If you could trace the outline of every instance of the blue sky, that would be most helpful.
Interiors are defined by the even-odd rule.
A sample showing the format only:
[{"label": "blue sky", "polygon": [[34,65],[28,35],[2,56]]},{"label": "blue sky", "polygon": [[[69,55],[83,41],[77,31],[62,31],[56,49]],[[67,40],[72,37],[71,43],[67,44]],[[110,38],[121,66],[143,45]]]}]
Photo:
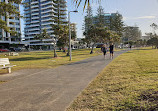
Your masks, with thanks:
[{"label": "blue sky", "polygon": [[[134,26],[136,25],[141,28],[139,29],[141,30],[143,35],[147,32],[151,32],[152,30],[150,27],[151,24],[154,23],[158,24],[158,0],[102,0],[101,3],[102,7],[103,6],[105,14],[106,13],[113,13],[118,11],[119,13],[123,15],[124,21],[125,24],[127,25]],[[82,32],[83,34],[82,27],[85,14],[85,10],[83,13],[83,2],[78,9],[79,13],[71,13],[71,22],[73,22],[77,23],[77,36],[78,38],[82,38],[83,37]],[[74,0],[67,0],[68,11],[71,11],[76,9],[75,6],[72,1]],[[93,14],[95,15],[97,11],[96,11],[99,5],[99,4],[95,2],[97,0],[90,0],[94,2],[92,3],[91,4],[93,10]],[[23,21],[22,23],[22,29],[24,28]],[[21,11],[23,10],[21,7]],[[21,13],[23,13],[22,11]]]}]

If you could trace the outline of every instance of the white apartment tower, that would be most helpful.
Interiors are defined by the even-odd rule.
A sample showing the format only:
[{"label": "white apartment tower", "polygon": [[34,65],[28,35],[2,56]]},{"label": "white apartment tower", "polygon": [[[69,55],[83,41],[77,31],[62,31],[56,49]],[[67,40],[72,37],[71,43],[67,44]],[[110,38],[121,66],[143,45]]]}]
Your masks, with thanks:
[{"label": "white apartment tower", "polygon": [[[21,29],[20,18],[14,15],[10,15],[8,18],[4,18],[6,17],[0,15],[0,19],[4,21],[6,21],[7,25],[8,28],[9,26],[10,30],[13,30],[17,32],[19,36],[15,36],[11,34],[8,32],[6,32],[2,29],[0,29],[0,41],[1,45],[6,43],[9,44],[17,43],[18,41],[18,44],[21,40],[21,35],[20,37],[21,31]],[[13,7],[14,5],[17,9],[17,11],[20,11],[20,6],[17,4],[13,3]],[[0,0],[0,2],[3,2],[8,3],[9,0]]]},{"label": "white apartment tower", "polygon": [[[56,13],[61,13],[60,11],[62,11],[62,13],[66,13],[64,15],[61,14],[62,20],[66,21],[67,19],[67,12],[66,12],[67,8],[66,3],[68,3],[64,0],[24,0],[24,4],[25,2],[26,4],[24,7],[25,26],[25,30],[24,28],[25,34],[25,40],[28,41],[32,40],[33,42],[33,38],[38,34],[42,33],[43,29],[46,29],[48,33],[51,37],[54,37],[52,27],[51,25],[55,24],[53,19],[55,19],[56,15]],[[60,10],[59,12],[57,8],[56,8],[59,3],[60,7]],[[65,11],[63,12],[62,10],[63,10]]]}]

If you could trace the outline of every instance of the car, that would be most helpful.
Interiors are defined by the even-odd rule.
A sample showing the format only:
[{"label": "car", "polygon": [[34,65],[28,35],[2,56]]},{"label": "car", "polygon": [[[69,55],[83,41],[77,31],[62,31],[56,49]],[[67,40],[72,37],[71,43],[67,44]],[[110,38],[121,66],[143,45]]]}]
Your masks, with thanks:
[{"label": "car", "polygon": [[12,52],[15,52],[16,51],[15,48],[11,47],[8,49]]},{"label": "car", "polygon": [[18,52],[23,51],[21,50],[23,49],[19,48],[10,47],[9,50],[13,52]]},{"label": "car", "polygon": [[96,48],[100,48],[105,44],[101,43],[97,43],[96,46]]},{"label": "car", "polygon": [[15,48],[15,51],[19,52],[23,50],[20,48]]},{"label": "car", "polygon": [[11,50],[5,49],[0,49],[0,52],[9,52]]}]

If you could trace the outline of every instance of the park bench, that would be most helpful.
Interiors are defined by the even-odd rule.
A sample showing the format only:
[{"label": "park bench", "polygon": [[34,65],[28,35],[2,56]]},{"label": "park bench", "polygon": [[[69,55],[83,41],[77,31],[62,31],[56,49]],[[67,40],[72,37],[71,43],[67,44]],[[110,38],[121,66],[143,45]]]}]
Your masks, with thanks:
[{"label": "park bench", "polygon": [[8,69],[8,73],[11,73],[11,67],[15,66],[17,65],[11,65],[8,58],[0,58],[0,69]]},{"label": "park bench", "polygon": [[20,55],[16,52],[11,52],[10,51],[9,56],[18,56]]}]

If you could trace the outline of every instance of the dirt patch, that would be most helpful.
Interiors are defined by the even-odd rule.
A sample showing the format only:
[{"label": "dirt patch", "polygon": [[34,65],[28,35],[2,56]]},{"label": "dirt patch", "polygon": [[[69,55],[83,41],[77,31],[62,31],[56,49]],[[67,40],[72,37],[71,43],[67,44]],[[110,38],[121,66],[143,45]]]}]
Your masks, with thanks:
[{"label": "dirt patch", "polygon": [[116,107],[120,107],[118,109],[114,109],[114,110],[118,110],[131,111],[158,111],[158,91],[151,90],[147,90],[140,94],[141,95],[137,97],[133,100],[126,101],[122,104],[120,104]]}]

